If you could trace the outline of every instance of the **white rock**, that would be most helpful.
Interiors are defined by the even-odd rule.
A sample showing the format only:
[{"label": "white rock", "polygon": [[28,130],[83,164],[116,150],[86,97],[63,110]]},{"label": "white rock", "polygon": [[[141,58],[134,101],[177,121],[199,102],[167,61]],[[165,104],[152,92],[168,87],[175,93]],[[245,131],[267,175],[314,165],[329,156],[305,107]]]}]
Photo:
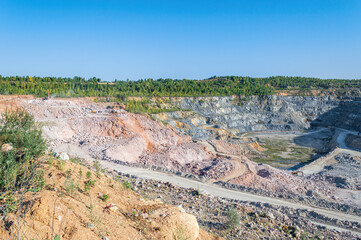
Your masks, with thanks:
[{"label": "white rock", "polygon": [[14,148],[13,147],[11,143],[9,144],[3,144],[1,148],[1,151],[6,152],[10,151]]},{"label": "white rock", "polygon": [[181,212],[185,213],[185,210],[182,206],[182,204],[178,205],[177,208],[179,208]]},{"label": "white rock", "polygon": [[109,208],[110,211],[115,212],[118,210],[118,207],[117,207],[112,203],[110,207]]},{"label": "white rock", "polygon": [[68,155],[68,154],[63,152],[63,153],[60,154],[59,157],[61,160],[65,160],[66,161],[70,159]]}]

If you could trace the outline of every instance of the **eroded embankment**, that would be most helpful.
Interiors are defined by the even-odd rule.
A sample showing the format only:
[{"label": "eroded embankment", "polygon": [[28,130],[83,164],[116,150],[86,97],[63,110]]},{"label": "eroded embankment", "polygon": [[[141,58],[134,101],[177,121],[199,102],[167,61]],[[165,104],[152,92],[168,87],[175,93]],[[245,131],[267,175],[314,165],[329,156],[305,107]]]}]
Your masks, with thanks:
[{"label": "eroded embankment", "polygon": [[168,205],[158,200],[147,200],[129,189],[129,186],[97,171],[93,171],[82,165],[55,159],[45,156],[40,167],[44,174],[44,187],[41,191],[37,190],[33,192],[29,191],[23,195],[13,195],[14,199],[19,199],[19,210],[1,216],[0,227],[0,239],[36,239],[40,240],[57,239],[69,240],[74,239],[159,239],[165,240],[174,239],[210,240],[223,239],[212,235],[200,229],[195,216],[185,213],[184,209]]}]

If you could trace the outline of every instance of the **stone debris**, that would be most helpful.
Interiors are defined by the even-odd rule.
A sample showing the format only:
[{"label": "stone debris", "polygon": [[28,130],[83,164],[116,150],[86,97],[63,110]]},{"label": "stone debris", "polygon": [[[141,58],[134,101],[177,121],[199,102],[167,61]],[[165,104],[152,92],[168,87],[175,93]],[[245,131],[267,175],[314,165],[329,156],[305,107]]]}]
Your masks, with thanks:
[{"label": "stone debris", "polygon": [[[336,230],[330,229],[313,224],[309,219],[312,219],[317,222],[323,222],[328,224],[341,226],[355,230],[361,230],[361,224],[327,218],[312,211],[308,211],[303,209],[290,209],[286,207],[275,206],[263,203],[232,200],[225,198],[216,197],[200,193],[195,195],[196,189],[189,189],[173,186],[169,188],[169,183],[155,180],[136,178],[137,177],[119,174],[120,181],[128,181],[144,196],[151,199],[161,198],[163,202],[183,208],[185,212],[196,216],[200,226],[208,231],[232,240],[241,239],[317,239],[320,235],[327,239],[359,239],[358,236],[348,232],[340,232]],[[241,218],[239,227],[231,231],[224,228],[227,221],[226,212],[231,209],[236,209]],[[161,216],[165,217],[167,213],[162,213]]]},{"label": "stone debris", "polygon": [[67,153],[61,152],[63,153],[60,153],[58,158],[62,160],[68,161],[70,159]]}]

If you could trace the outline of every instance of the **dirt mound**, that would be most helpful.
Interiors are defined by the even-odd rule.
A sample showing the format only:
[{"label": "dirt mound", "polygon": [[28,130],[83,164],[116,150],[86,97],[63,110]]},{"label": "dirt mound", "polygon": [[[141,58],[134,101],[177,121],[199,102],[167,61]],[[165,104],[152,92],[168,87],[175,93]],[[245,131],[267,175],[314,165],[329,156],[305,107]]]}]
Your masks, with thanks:
[{"label": "dirt mound", "polygon": [[[50,160],[42,165],[45,178],[45,189],[35,194],[27,193],[23,201],[25,204],[22,210],[15,213],[8,214],[1,223],[0,234],[0,239],[11,239],[15,237],[30,239],[53,239],[57,235],[62,239],[168,239],[190,239],[194,240],[209,239],[219,239],[205,232],[199,228],[196,218],[192,215],[186,213],[179,208],[164,204],[158,200],[149,201],[129,189],[129,185],[117,181],[99,172],[94,172],[83,166],[69,162],[65,162],[58,160]],[[86,184],[89,180],[94,182],[93,186],[86,190]],[[17,218],[20,212],[23,217]]]},{"label": "dirt mound", "polygon": [[[49,145],[55,150],[62,149],[65,144],[71,149],[76,148],[80,149],[84,154],[77,157],[105,160],[135,163],[145,163],[151,165],[155,165],[177,169],[186,169],[185,164],[206,164],[213,159],[212,155],[205,152],[201,145],[193,142],[189,136],[179,135],[172,129],[163,125],[161,122],[153,120],[148,117],[137,114],[128,113],[114,103],[94,103],[87,99],[77,98],[79,99],[54,99],[45,101],[37,99],[23,99],[21,104],[34,115],[36,120],[42,123],[42,129],[46,137],[50,140]],[[72,155],[70,151],[68,154]]]}]

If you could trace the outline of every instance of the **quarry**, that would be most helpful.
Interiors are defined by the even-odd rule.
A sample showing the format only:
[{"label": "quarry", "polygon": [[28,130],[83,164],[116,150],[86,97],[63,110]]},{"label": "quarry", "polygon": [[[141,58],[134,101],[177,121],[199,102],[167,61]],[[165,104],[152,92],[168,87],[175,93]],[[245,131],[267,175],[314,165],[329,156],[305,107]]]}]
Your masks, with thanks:
[{"label": "quarry", "polygon": [[361,1],[265,1],[104,1],[99,0],[45,1],[5,1],[0,1],[1,56],[0,65],[0,240],[318,240],[361,240]]},{"label": "quarry", "polygon": [[[137,114],[126,111],[123,105],[115,102],[97,101],[90,98],[55,98],[46,100],[29,96],[12,95],[0,97],[1,110],[18,107],[22,107],[34,116],[48,142],[49,151],[56,154],[65,153],[71,158],[82,159],[90,162],[99,161],[102,167],[113,173],[120,174],[138,186],[138,190],[149,192],[149,181],[159,181],[151,184],[169,184],[180,189],[198,189],[204,196],[217,197],[231,205],[234,200],[260,210],[284,209],[282,215],[294,212],[293,217],[305,220],[312,220],[312,226],[322,227],[333,234],[352,234],[342,238],[356,238],[361,232],[361,156],[360,149],[361,115],[361,99],[356,97],[322,96],[285,96],[281,95],[237,97],[179,97],[163,102],[164,105],[173,105],[182,110],[152,114]],[[174,198],[166,200],[171,204],[182,204],[179,199]],[[192,208],[186,209],[196,215]]]}]

